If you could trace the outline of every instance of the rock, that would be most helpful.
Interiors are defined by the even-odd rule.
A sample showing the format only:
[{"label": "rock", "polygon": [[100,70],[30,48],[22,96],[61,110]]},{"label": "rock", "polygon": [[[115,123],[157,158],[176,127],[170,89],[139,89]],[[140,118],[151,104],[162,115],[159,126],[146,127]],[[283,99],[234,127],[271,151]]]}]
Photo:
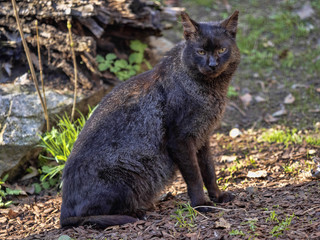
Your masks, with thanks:
[{"label": "rock", "polygon": [[233,138],[235,138],[243,134],[242,133],[238,128],[234,128],[229,132],[229,136]]},{"label": "rock", "polygon": [[303,5],[301,9],[300,9],[296,12],[299,17],[303,20],[308,18],[312,16],[314,13],[314,11],[309,1],[307,2]]},{"label": "rock", "polygon": [[[29,159],[36,157],[39,153],[39,149],[35,147],[38,143],[45,126],[45,121],[43,112],[39,98],[32,83],[27,81],[27,73],[15,79],[14,83],[5,84],[1,84],[0,107],[0,177],[9,172],[9,179],[12,179],[19,174],[20,166]],[[49,115],[51,119],[62,113],[71,109],[73,101],[73,93],[69,91],[60,92],[50,89],[46,89],[46,96]],[[92,106],[96,105],[109,89],[103,88],[98,91],[94,92],[88,96],[82,95],[78,98],[77,108],[81,111],[88,107],[88,103]]]},{"label": "rock", "polygon": [[236,160],[237,160],[237,156],[230,156],[224,155],[222,156],[221,157],[221,162],[230,162],[228,163],[233,162]]},{"label": "rock", "polygon": [[149,37],[149,45],[151,46],[151,50],[155,59],[156,63],[157,62],[170,50],[175,46],[172,42],[167,39],[163,37],[156,37],[153,36]]},{"label": "rock", "polygon": [[265,170],[260,170],[253,172],[254,171],[249,171],[247,175],[248,178],[262,178],[267,177],[267,171]]}]

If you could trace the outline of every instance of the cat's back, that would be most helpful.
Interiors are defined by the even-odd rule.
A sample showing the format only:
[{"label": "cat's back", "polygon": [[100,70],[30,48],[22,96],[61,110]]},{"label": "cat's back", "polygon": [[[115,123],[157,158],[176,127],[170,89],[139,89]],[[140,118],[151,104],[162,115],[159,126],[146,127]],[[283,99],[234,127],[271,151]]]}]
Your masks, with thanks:
[{"label": "cat's back", "polygon": [[[152,148],[156,149],[163,133],[161,129],[163,129],[163,115],[164,99],[162,86],[154,70],[152,70],[139,75],[116,87],[113,91],[106,95],[85,125],[78,137],[68,161],[72,162],[80,160],[90,162],[97,161],[103,157],[107,161],[115,161],[117,154],[132,152],[136,149],[141,149],[143,142],[154,142]],[[142,146],[145,148],[149,146]]]}]

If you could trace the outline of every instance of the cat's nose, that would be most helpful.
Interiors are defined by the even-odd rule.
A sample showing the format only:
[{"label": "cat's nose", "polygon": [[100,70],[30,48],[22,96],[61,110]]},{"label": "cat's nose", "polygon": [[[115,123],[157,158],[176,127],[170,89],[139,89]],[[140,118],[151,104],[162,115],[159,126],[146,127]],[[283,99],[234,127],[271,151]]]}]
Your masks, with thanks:
[{"label": "cat's nose", "polygon": [[211,56],[209,59],[209,67],[214,68],[218,65],[218,64],[215,58]]}]

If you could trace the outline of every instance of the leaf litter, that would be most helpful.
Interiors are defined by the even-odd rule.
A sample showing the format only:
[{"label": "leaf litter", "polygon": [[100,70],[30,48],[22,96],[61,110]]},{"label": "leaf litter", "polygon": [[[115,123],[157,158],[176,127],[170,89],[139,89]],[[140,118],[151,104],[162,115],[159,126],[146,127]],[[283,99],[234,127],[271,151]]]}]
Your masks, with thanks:
[{"label": "leaf litter", "polygon": [[[177,204],[183,204],[189,202],[186,185],[180,174],[176,177],[172,185],[166,188],[162,194],[162,200],[156,203],[155,207],[147,212],[146,221],[141,220],[135,223],[109,227],[103,230],[96,229],[91,226],[83,226],[67,229],[60,229],[59,222],[61,199],[60,193],[55,194],[49,191],[44,195],[12,196],[15,204],[6,209],[0,209],[0,239],[57,239],[61,236],[68,236],[73,239],[246,239],[255,237],[257,239],[268,239],[273,238],[271,233],[273,228],[278,229],[281,222],[285,222],[286,217],[294,215],[287,230],[276,232],[281,239],[319,239],[320,223],[320,180],[304,173],[310,172],[314,167],[317,171],[318,164],[312,160],[320,156],[320,147],[297,144],[286,145],[277,143],[256,142],[257,137],[262,133],[259,131],[243,131],[236,139],[224,134],[217,134],[212,137],[211,142],[213,155],[217,162],[217,175],[220,188],[234,193],[236,197],[233,202],[218,204],[212,208],[212,212],[197,214],[193,221],[193,227],[180,227],[176,224],[177,220],[171,217],[177,210]],[[273,212],[278,216],[279,222],[265,222]],[[247,177],[249,172],[258,172],[264,173],[259,177]],[[232,161],[226,161],[223,156],[235,156]],[[310,149],[314,150],[313,155],[308,154]]]}]

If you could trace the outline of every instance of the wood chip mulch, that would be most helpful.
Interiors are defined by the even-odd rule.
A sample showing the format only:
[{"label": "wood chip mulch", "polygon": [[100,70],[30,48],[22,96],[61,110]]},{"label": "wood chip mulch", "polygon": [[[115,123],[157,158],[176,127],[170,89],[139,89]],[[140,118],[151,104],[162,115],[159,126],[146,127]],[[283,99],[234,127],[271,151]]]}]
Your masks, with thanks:
[{"label": "wood chip mulch", "polygon": [[[259,132],[246,132],[236,139],[220,134],[215,134],[212,139],[212,148],[213,154],[217,161],[217,170],[220,187],[233,192],[237,197],[232,203],[217,204],[211,213],[197,214],[192,222],[187,216],[181,224],[177,223],[177,212],[178,206],[187,202],[186,186],[181,176],[177,176],[172,186],[168,187],[161,196],[161,200],[156,204],[154,209],[148,212],[146,221],[141,220],[131,224],[110,227],[103,230],[98,230],[89,226],[66,229],[59,229],[59,219],[61,198],[59,194],[51,196],[47,195],[42,196],[32,195],[19,200],[8,208],[0,210],[0,239],[57,239],[64,234],[74,239],[217,239],[320,239],[320,183],[319,179],[310,178],[310,169],[316,166],[313,159],[320,157],[320,148],[304,144],[296,145],[291,144],[287,146],[275,143],[256,142]],[[248,174],[249,171],[255,173],[256,177]]]}]

